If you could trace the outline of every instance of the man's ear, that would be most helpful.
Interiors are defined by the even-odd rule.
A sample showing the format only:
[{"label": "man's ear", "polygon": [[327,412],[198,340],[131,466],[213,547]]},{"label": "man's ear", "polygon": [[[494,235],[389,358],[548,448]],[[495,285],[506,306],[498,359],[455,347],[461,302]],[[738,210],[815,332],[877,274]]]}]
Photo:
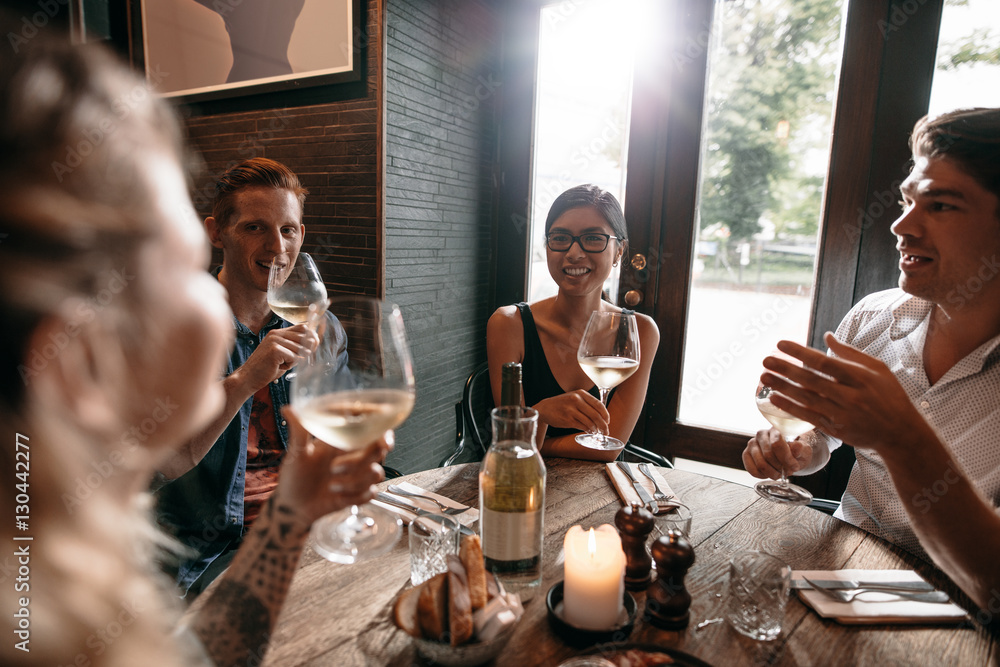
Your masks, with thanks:
[{"label": "man's ear", "polygon": [[[96,346],[114,345],[93,319],[83,323],[57,314],[46,316],[31,334],[24,361],[37,372],[25,379],[29,394],[34,394],[48,405],[55,403],[79,426],[91,432],[109,433],[120,426],[121,420],[108,384],[116,369],[108,368],[108,363],[115,355],[101,352]],[[124,378],[115,379],[120,383]]]},{"label": "man's ear", "polygon": [[221,237],[222,233],[222,229],[220,224],[214,217],[210,216],[205,219],[204,225],[205,223],[206,232],[213,247],[220,249],[224,248]]}]

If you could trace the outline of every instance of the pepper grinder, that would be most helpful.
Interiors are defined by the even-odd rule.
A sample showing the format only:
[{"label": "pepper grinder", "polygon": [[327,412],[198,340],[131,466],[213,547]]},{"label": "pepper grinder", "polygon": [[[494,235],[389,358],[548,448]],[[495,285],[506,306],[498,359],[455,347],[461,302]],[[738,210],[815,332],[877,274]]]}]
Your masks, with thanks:
[{"label": "pepper grinder", "polygon": [[684,579],[695,558],[694,551],[689,541],[679,531],[669,531],[667,535],[659,537],[651,547],[652,558],[656,561],[658,579],[648,592],[644,615],[645,620],[660,628],[670,630],[681,630],[688,626],[690,618],[689,611],[692,599],[684,584]]},{"label": "pepper grinder", "polygon": [[615,516],[615,524],[621,536],[622,542],[622,547],[626,557],[625,586],[628,590],[645,590],[651,581],[652,560],[646,549],[646,542],[654,526],[654,518],[652,514],[637,502],[618,510]]}]

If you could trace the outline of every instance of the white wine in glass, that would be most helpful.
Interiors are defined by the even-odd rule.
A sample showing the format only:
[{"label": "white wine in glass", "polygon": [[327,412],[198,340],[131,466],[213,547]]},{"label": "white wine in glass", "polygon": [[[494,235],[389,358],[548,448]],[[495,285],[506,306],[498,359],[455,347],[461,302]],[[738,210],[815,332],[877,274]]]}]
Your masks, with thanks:
[{"label": "white wine in glass", "polygon": [[[362,449],[402,423],[414,408],[415,389],[412,362],[400,312],[397,306],[367,297],[336,297],[330,301],[329,311],[332,315],[321,329],[321,341],[317,350],[292,381],[292,404],[306,429],[319,440],[344,451]],[[374,505],[368,504],[349,508],[323,517],[314,523],[312,533],[314,550],[329,560],[348,564],[383,554],[393,547],[401,531],[401,523],[395,515]]]},{"label": "white wine in glass", "polygon": [[[639,339],[635,314],[629,311],[614,312],[594,311],[591,315],[579,346],[577,357],[581,368],[599,389],[601,402],[606,405],[609,391],[623,382],[637,370],[639,365]],[[620,449],[625,446],[620,440],[598,433],[587,433],[576,436],[576,442],[586,447],[599,450]]]},{"label": "white wine in glass", "polygon": [[272,262],[268,283],[267,302],[272,311],[280,317],[294,324],[304,323],[309,319],[309,305],[322,306],[327,298],[327,290],[314,262],[308,254],[298,252],[293,261],[289,254],[285,253],[277,255]]},{"label": "white wine in glass", "polygon": [[[790,414],[774,406],[769,399],[773,389],[765,385],[759,383],[755,397],[756,404],[760,412],[774,428],[778,430],[784,439],[789,443],[804,433],[812,429],[813,425]],[[788,481],[783,467],[779,480],[764,480],[755,484],[755,489],[759,495],[769,500],[787,504],[808,504],[813,498],[812,494],[805,489]]]}]

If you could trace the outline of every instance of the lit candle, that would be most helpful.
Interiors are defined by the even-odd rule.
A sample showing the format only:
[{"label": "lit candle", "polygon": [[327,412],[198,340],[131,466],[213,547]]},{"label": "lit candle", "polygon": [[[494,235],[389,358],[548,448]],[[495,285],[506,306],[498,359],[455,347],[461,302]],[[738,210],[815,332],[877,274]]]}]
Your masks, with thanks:
[{"label": "lit candle", "polygon": [[563,615],[567,622],[582,629],[601,630],[612,628],[617,624],[621,614],[624,594],[624,576],[626,561],[619,534],[613,526],[606,524],[586,532],[579,526],[573,526],[567,533],[564,540],[565,563],[564,570]]}]

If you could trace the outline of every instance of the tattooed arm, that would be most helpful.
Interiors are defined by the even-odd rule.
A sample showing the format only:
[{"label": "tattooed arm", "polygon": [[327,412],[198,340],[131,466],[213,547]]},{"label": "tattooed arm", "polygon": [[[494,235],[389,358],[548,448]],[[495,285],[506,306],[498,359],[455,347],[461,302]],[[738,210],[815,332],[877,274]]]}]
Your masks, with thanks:
[{"label": "tattooed arm", "polygon": [[373,485],[383,478],[379,464],[389,448],[385,441],[374,442],[364,450],[347,454],[310,439],[291,410],[285,409],[290,429],[290,447],[283,464],[277,489],[245,538],[230,567],[208,593],[209,597],[190,624],[216,665],[236,665],[257,664],[264,653],[296,568],[312,522],[321,516],[353,504],[362,504],[372,497]]}]

